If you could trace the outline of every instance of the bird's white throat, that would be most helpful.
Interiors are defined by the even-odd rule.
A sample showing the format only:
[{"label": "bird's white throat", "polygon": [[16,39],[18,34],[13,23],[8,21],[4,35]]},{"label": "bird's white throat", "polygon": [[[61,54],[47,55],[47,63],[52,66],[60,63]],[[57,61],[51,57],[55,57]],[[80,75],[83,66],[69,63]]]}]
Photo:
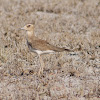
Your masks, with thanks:
[{"label": "bird's white throat", "polygon": [[33,35],[33,31],[27,31],[27,35],[31,37]]}]

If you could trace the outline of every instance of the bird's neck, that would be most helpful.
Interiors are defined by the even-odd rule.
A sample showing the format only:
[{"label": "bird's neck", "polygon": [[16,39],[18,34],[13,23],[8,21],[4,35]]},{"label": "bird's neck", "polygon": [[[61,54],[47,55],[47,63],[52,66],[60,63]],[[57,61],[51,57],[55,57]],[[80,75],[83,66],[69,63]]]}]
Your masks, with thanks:
[{"label": "bird's neck", "polygon": [[27,31],[27,36],[29,37],[33,37],[34,36],[34,32],[32,31]]},{"label": "bird's neck", "polygon": [[38,38],[34,35],[34,31],[27,31],[27,35],[26,39],[31,42],[32,41],[37,39]]}]

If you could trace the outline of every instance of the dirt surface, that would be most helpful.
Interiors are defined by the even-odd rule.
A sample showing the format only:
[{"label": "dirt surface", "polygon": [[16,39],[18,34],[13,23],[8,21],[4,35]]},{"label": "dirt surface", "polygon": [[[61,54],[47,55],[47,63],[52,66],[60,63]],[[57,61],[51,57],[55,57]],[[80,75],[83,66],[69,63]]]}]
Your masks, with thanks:
[{"label": "dirt surface", "polygon": [[[0,100],[100,100],[100,0],[0,0],[0,58]],[[35,35],[40,38],[48,41],[49,43],[59,47],[63,47],[71,49],[79,48],[73,52],[66,52],[51,54],[47,54],[42,56],[45,66],[44,73],[38,78],[38,71],[40,67],[39,61],[37,56],[35,53],[31,53],[28,48],[26,44],[26,32],[19,29],[29,23],[35,24]]]}]

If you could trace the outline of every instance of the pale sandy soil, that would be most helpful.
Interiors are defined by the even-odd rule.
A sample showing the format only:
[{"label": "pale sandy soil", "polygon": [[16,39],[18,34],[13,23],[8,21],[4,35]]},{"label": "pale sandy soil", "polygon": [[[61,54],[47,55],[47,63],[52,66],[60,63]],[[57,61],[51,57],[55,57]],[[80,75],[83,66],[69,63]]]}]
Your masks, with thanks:
[{"label": "pale sandy soil", "polygon": [[[100,0],[0,0],[0,58],[0,100],[100,100]],[[70,53],[66,52],[51,54],[44,55],[42,56],[45,63],[45,67],[43,75],[40,77],[37,76],[37,73],[40,67],[37,55],[29,52],[26,42],[25,36],[26,36],[25,32],[18,29],[22,27],[28,23],[35,23],[35,34],[40,38],[46,40],[50,43],[56,46],[61,47],[70,48],[68,49],[81,48],[77,51],[71,52]]]}]

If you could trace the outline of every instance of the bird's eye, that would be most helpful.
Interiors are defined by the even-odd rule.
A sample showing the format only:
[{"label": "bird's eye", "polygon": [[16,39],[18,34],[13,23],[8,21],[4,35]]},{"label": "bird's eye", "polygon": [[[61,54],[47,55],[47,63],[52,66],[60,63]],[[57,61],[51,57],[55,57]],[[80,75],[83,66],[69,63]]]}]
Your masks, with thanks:
[{"label": "bird's eye", "polygon": [[26,26],[28,27],[32,26],[30,25]]}]

